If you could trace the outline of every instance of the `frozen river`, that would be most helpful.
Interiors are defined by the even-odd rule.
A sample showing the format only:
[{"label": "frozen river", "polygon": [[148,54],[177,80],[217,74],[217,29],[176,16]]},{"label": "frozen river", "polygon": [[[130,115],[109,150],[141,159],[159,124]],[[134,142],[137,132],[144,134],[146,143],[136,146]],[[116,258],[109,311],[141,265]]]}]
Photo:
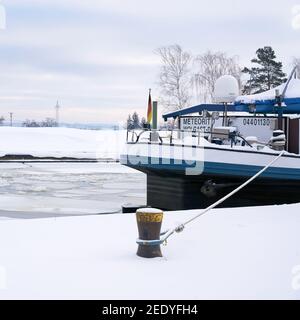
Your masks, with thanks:
[{"label": "frozen river", "polygon": [[59,215],[71,215],[94,214],[114,213],[121,211],[121,206],[128,203],[138,205],[142,205],[146,203],[146,179],[145,175],[116,163],[4,163],[0,163],[1,176],[0,181],[0,219],[13,218],[45,217]]}]

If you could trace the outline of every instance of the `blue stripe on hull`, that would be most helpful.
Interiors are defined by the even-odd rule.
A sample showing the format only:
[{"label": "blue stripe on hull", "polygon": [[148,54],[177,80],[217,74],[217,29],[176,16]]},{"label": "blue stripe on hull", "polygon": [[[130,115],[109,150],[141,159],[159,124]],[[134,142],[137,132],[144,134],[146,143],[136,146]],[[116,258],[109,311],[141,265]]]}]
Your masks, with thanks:
[{"label": "blue stripe on hull", "polygon": [[[223,163],[205,162],[204,173],[213,174],[219,174],[233,176],[251,177],[258,172],[263,168],[262,166],[242,165]],[[264,178],[286,180],[300,180],[300,169],[282,168],[275,167],[271,167],[260,176]]]},{"label": "blue stripe on hull", "polygon": [[[235,164],[212,162],[205,162],[204,167],[202,174],[209,175],[216,175],[240,177],[251,177],[263,168],[262,166],[255,166],[249,165]],[[163,163],[162,158],[152,158],[152,159],[145,157],[138,157],[140,163],[136,164],[132,164],[127,161],[127,156],[121,156],[121,163],[129,166],[139,170],[147,169],[158,170],[166,170],[175,171],[179,172],[184,173],[186,169],[197,167],[194,165],[190,165],[183,161],[179,164],[174,162],[174,159],[163,159],[165,163],[169,160],[170,164]],[[261,175],[262,178],[274,179],[287,180],[300,180],[300,169],[288,168],[271,167]],[[204,163],[198,163],[199,167]],[[130,158],[132,159],[132,155]]]}]

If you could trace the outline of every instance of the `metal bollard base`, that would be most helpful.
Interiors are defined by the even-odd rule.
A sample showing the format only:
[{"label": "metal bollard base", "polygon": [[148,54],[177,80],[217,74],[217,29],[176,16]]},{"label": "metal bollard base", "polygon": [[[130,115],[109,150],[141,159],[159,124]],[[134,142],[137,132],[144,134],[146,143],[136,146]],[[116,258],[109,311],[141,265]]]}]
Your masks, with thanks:
[{"label": "metal bollard base", "polygon": [[[142,208],[136,211],[136,216],[139,234],[139,239],[142,241],[160,240],[161,227],[163,218],[163,213],[160,209],[146,208]],[[162,257],[162,253],[161,251],[160,244],[156,243],[150,244],[143,244],[139,243],[137,255],[144,258],[151,258]]]},{"label": "metal bollard base", "polygon": [[137,256],[145,258],[153,258],[162,257],[162,253],[161,250],[160,245],[151,246],[139,245],[138,247]]}]

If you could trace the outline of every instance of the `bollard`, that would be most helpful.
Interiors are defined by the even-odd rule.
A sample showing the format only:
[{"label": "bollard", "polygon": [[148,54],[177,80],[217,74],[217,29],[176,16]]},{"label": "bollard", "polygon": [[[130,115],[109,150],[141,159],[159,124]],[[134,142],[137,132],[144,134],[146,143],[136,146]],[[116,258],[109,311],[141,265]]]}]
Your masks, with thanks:
[{"label": "bollard", "polygon": [[[163,213],[161,210],[152,208],[141,208],[136,211],[136,215],[139,235],[139,240],[160,240],[161,227],[163,218]],[[159,244],[150,245],[145,242],[145,244],[139,244],[138,248],[137,255],[144,258],[151,258],[162,257],[161,249]]]}]

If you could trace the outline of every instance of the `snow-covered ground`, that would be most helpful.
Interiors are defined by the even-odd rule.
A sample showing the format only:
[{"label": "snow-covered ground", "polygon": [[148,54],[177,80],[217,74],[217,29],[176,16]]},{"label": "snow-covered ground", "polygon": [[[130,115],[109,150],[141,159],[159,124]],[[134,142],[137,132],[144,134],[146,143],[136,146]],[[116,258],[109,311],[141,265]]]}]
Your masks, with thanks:
[{"label": "snow-covered ground", "polygon": [[34,128],[12,127],[0,127],[0,157],[7,155],[31,155],[35,157],[53,157],[60,158],[65,157],[99,159],[119,159],[119,154],[126,137],[126,132],[123,130],[118,131],[108,130],[85,130],[65,128]]},{"label": "snow-covered ground", "polygon": [[[92,214],[118,211],[124,203],[145,204],[145,175],[115,163],[0,163],[0,299],[18,298],[59,299],[69,298],[96,299],[203,299],[217,298],[300,299],[300,204],[257,208],[217,209],[193,223],[182,233],[170,238],[168,246],[163,247],[164,258],[150,260],[143,259],[135,256],[137,229],[134,215],[88,215]],[[94,131],[59,128],[0,128],[0,156],[11,154],[29,154],[39,157],[67,157],[101,159],[118,159],[125,136],[124,131]],[[200,212],[196,210],[166,214],[163,229],[173,227]],[[18,219],[33,218],[45,217],[45,219]]]},{"label": "snow-covered ground", "polygon": [[[222,209],[216,210],[198,220],[182,233],[170,238],[168,245],[162,248],[164,257],[152,260],[143,259],[135,256],[137,231],[135,215],[119,215],[72,217],[35,220],[14,220],[0,221],[0,288],[0,298],[39,298],[62,299],[66,298],[129,299],[176,299],[219,298],[300,299],[300,232],[300,205],[296,205],[268,207],[264,208]],[[166,214],[164,228],[171,227],[194,215],[196,211],[192,212],[170,213]]]},{"label": "snow-covered ground", "polygon": [[28,217],[40,217],[52,215],[110,213],[120,211],[122,205],[129,203],[137,205],[142,205],[146,203],[146,179],[145,175],[139,172],[120,165],[119,163],[24,163],[0,163],[0,216],[11,217],[11,216]]}]

